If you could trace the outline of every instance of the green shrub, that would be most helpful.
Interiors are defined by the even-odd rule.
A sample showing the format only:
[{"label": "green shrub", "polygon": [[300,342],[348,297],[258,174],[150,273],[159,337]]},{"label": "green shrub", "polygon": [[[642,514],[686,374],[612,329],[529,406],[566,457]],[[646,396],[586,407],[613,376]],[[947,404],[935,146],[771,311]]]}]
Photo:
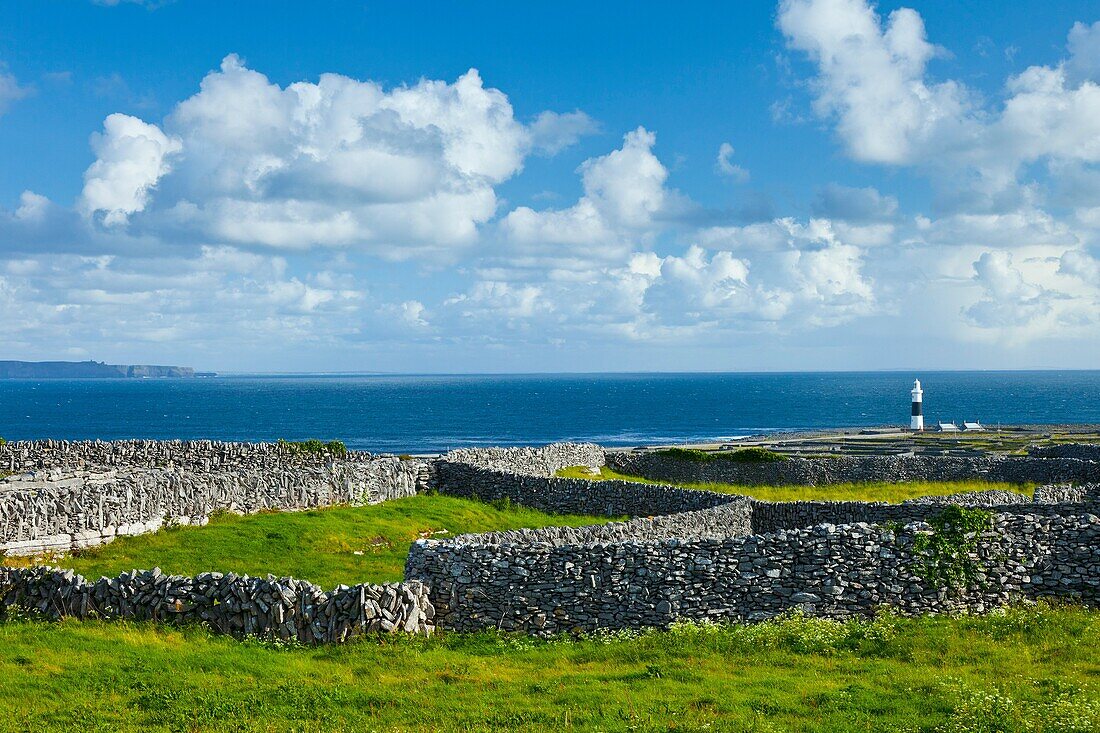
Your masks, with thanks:
[{"label": "green shrub", "polygon": [[748,447],[729,452],[708,452],[695,449],[675,448],[660,449],[657,454],[678,460],[694,462],[728,461],[742,463],[760,463],[786,460],[785,456],[762,447]]},{"label": "green shrub", "polygon": [[315,439],[300,441],[287,441],[279,438],[278,444],[286,448],[289,453],[296,455],[329,455],[335,457],[346,457],[347,449],[343,441],[335,440],[325,442]]},{"label": "green shrub", "polygon": [[970,509],[955,505],[951,505],[928,519],[932,532],[917,535],[914,539],[913,548],[918,553],[917,574],[937,587],[954,589],[973,583],[985,569],[971,554],[976,550],[982,534],[989,531],[992,525],[992,513],[981,509]]}]

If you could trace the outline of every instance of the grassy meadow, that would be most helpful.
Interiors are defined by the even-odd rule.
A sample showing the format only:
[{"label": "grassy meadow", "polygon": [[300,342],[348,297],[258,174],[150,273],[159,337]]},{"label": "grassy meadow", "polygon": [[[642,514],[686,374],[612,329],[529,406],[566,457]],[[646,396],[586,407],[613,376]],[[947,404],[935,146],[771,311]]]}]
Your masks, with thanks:
[{"label": "grassy meadow", "polygon": [[214,636],[200,628],[164,628],[149,624],[15,620],[0,623],[0,698],[6,703],[0,731],[60,730],[101,731],[834,731],[1014,732],[1085,733],[1100,729],[1100,615],[1079,609],[1038,606],[978,617],[902,619],[886,615],[871,621],[845,623],[795,618],[752,626],[682,625],[671,630],[543,641],[496,634],[440,634],[435,637],[366,639],[341,646],[306,648]]},{"label": "grassy meadow", "polygon": [[[310,581],[326,589],[365,582],[401,581],[409,546],[418,538],[444,538],[462,533],[556,525],[576,526],[610,520],[586,516],[553,515],[514,505],[492,504],[442,495],[419,495],[365,507],[340,507],[297,512],[272,512],[241,516],[226,514],[217,515],[204,527],[170,527],[153,534],[119,538],[108,545],[87,549],[49,562],[73,569],[91,579],[135,569],[162,568],[166,573],[188,575],[213,570],[240,574],[290,576]],[[43,558],[6,558],[6,564],[29,564]]]},{"label": "grassy meadow", "polygon": [[[894,483],[884,482],[844,483],[814,486],[753,486],[722,483],[678,483],[674,485],[690,488],[750,496],[756,499],[775,502],[809,500],[836,501],[878,501],[895,503],[916,497],[998,489],[1012,491],[1030,496],[1036,488],[1034,484],[1015,484],[979,481],[958,481],[954,482],[916,482]],[[619,473],[606,466],[601,467],[599,474],[591,473],[587,467],[578,466],[560,469],[556,475],[562,477],[595,480],[622,480],[641,483],[670,483]]]}]

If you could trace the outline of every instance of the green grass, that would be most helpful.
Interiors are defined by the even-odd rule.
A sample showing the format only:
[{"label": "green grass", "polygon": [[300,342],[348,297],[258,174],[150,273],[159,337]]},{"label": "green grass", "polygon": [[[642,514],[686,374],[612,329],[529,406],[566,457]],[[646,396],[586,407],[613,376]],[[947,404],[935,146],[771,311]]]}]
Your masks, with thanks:
[{"label": "green grass", "polygon": [[656,450],[655,454],[689,462],[703,463],[717,461],[727,461],[741,463],[751,463],[774,462],[786,460],[786,456],[763,447],[753,446],[731,451],[707,451],[675,447]]},{"label": "green grass", "polygon": [[[920,482],[890,483],[886,482],[846,483],[815,486],[750,486],[719,483],[682,483],[674,485],[690,488],[750,496],[762,500],[779,502],[807,500],[900,502],[907,499],[931,495],[944,495],[961,492],[998,489],[1012,491],[1030,496],[1036,488],[1034,484],[1023,485],[980,481],[958,481],[954,482]],[[599,475],[588,473],[587,467],[577,466],[559,470],[556,475],[562,477],[595,480],[622,480],[641,483],[670,483],[619,473],[605,466],[601,468]]]},{"label": "green grass", "polygon": [[136,568],[147,569],[158,566],[168,573],[189,575],[212,570],[260,575],[295,576],[329,589],[337,585],[401,580],[409,545],[419,537],[443,538],[463,533],[530,527],[590,524],[610,520],[595,517],[553,515],[518,506],[493,505],[449,496],[422,495],[365,507],[346,507],[298,512],[216,516],[206,527],[176,527],[147,535],[120,538],[109,545],[82,551],[57,562],[92,579]]},{"label": "green grass", "polygon": [[927,731],[1082,732],[1100,730],[1100,612],[1039,607],[983,617],[896,619],[841,623],[799,618],[747,627],[682,625],[671,630],[552,642],[489,634],[361,640],[344,646],[319,648],[284,647],[214,636],[199,628],[176,629],[133,623],[8,621],[0,624],[0,699],[6,701],[0,731],[53,730],[108,731],[483,731]]}]

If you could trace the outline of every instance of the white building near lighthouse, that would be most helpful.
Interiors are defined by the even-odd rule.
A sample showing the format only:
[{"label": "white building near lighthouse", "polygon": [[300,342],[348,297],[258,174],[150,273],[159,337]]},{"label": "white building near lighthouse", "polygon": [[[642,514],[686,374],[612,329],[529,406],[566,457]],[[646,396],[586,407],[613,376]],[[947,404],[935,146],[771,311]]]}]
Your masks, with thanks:
[{"label": "white building near lighthouse", "polygon": [[924,425],[922,410],[922,399],[923,393],[919,379],[914,381],[914,386],[911,392],[912,399],[911,410],[911,429],[915,431],[923,431]]}]

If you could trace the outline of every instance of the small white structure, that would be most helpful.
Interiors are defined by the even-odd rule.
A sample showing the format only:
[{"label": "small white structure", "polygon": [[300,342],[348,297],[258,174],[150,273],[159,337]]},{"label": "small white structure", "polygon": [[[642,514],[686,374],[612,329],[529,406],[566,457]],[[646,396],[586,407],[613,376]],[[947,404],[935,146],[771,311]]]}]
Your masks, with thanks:
[{"label": "small white structure", "polygon": [[911,392],[912,399],[911,416],[911,429],[915,431],[923,431],[924,427],[924,423],[922,411],[922,399],[923,393],[919,379],[914,381],[914,386]]},{"label": "small white structure", "polygon": [[978,421],[970,422],[964,422],[963,429],[966,432],[978,432],[985,431],[985,428]]},{"label": "small white structure", "polygon": [[959,432],[958,426],[952,422],[946,423],[941,422],[937,425],[940,432]]}]

